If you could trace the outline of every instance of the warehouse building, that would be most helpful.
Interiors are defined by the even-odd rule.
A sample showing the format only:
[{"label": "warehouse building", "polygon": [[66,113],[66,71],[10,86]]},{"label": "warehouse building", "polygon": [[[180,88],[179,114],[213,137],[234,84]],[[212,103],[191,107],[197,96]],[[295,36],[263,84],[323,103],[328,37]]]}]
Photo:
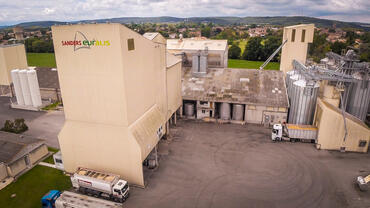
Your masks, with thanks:
[{"label": "warehouse building", "polygon": [[183,66],[188,67],[194,67],[194,71],[195,70],[201,71],[201,69],[212,68],[228,68],[228,47],[227,40],[213,40],[202,38],[181,38],[179,39],[167,39],[167,49],[170,53],[183,56]]},{"label": "warehouse building", "polygon": [[221,122],[249,123],[262,124],[268,126],[273,124],[286,122],[288,109],[289,105],[285,86],[283,73],[279,71],[265,71],[238,69],[231,69],[227,68],[223,69],[213,68],[204,76],[198,77],[194,77],[191,68],[183,68],[183,83],[182,92],[184,103],[184,113],[186,117],[209,120],[217,120]]},{"label": "warehouse building", "polygon": [[48,150],[46,145],[43,140],[33,138],[28,136],[15,134],[6,132],[0,131],[0,182],[8,177],[13,178],[17,177],[32,167],[36,164],[46,156],[48,155]]},{"label": "warehouse building", "polygon": [[0,96],[12,96],[12,81],[10,71],[14,69],[23,69],[28,67],[27,62],[25,48],[23,44],[16,44],[12,45],[0,45]]},{"label": "warehouse building", "polygon": [[59,139],[64,167],[67,172],[74,172],[79,166],[119,174],[123,178],[133,184],[144,186],[143,163],[156,149],[157,143],[168,130],[168,121],[173,120],[182,103],[181,96],[181,61],[172,56],[166,54],[166,46],[164,37],[150,40],[120,24],[85,24],[75,25],[53,26],[52,29],[56,60],[58,64],[58,73],[63,100],[66,121],[59,135]]}]

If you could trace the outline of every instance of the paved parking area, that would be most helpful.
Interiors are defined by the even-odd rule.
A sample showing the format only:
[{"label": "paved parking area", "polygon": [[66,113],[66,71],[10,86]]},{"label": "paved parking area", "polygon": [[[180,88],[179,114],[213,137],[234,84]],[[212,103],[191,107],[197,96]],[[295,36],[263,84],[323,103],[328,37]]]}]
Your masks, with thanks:
[{"label": "paved parking area", "polygon": [[344,153],[321,150],[316,150],[311,143],[274,143],[270,141],[270,130],[256,125],[221,125],[210,123],[180,120],[172,132],[174,138],[171,142],[163,141],[158,149],[162,153],[160,159],[160,166],[157,170],[150,172],[145,189],[133,188],[129,200],[124,203],[124,207],[181,207],[256,207],[283,208],[344,207],[370,207],[370,192],[364,193],[359,191],[354,184],[354,178],[358,175],[370,170],[370,154]]},{"label": "paved parking area", "polygon": [[24,134],[37,138],[46,140],[47,145],[52,147],[59,148],[59,144],[58,141],[57,136],[64,123],[64,115],[63,111],[41,112],[26,111],[26,110],[11,109],[9,103],[9,97],[0,97],[0,129],[6,120],[13,120],[17,118],[24,118],[29,128]]}]

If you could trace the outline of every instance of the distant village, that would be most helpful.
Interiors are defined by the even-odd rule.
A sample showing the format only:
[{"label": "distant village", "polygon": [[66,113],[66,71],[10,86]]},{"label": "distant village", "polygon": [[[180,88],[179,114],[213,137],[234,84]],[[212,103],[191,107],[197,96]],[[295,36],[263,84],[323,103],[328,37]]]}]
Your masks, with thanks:
[{"label": "distant village", "polygon": [[[135,23],[125,24],[129,28],[141,34],[148,32],[159,32],[166,38],[173,39],[180,38],[198,38],[221,39],[227,39],[229,47],[232,51],[229,52],[229,58],[236,59],[243,59],[256,61],[260,61],[266,58],[265,54],[271,53],[270,50],[260,54],[249,56],[244,53],[247,49],[249,40],[256,38],[260,41],[261,51],[265,50],[263,47],[263,41],[270,38],[269,43],[273,48],[277,48],[281,44],[282,26],[252,24],[248,25],[237,24],[225,25],[221,25],[210,23],[198,23],[182,22],[180,23],[143,23],[139,24]],[[310,49],[310,55],[313,60],[317,61],[324,57],[326,52],[331,51],[338,53],[350,49],[356,49],[362,61],[369,61],[369,33],[355,28],[337,28],[335,24],[328,28],[316,28],[316,39]],[[13,44],[19,42],[25,43],[27,52],[46,53],[53,53],[54,49],[52,43],[51,31],[50,27],[28,27],[24,28],[17,26],[0,30],[0,45]]]}]

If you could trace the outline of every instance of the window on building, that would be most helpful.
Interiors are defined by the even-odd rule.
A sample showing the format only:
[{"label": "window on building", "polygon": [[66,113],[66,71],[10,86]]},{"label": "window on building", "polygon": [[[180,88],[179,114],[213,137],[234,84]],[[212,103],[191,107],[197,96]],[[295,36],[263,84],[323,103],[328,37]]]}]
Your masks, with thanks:
[{"label": "window on building", "polygon": [[207,112],[204,110],[202,110],[202,113],[205,114]]},{"label": "window on building", "polygon": [[135,48],[134,44],[134,40],[132,37],[131,39],[127,39],[128,51],[134,50]]},{"label": "window on building", "polygon": [[206,101],[200,101],[200,105],[207,105],[209,103]]},{"label": "window on building", "polygon": [[55,162],[58,163],[62,164],[62,160],[60,159],[55,159]]},{"label": "window on building", "polygon": [[359,143],[359,147],[365,147],[367,143],[368,142],[364,140],[360,140]]},{"label": "window on building", "polygon": [[294,42],[295,40],[296,29],[293,29],[292,31],[291,42]]},{"label": "window on building", "polygon": [[301,42],[305,42],[305,35],[306,31],[304,28],[302,31]]}]

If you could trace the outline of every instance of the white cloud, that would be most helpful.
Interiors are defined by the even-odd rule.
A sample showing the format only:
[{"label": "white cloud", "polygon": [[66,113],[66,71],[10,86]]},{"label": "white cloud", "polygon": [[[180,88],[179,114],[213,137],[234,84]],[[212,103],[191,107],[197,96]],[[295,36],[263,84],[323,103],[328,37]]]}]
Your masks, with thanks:
[{"label": "white cloud", "polygon": [[53,8],[45,8],[43,11],[43,13],[47,15],[55,13],[55,9]]},{"label": "white cloud", "polygon": [[[289,16],[296,15],[331,18],[347,21],[356,21],[369,22],[370,16],[370,0],[262,0],[177,0],[52,0],[38,0],[28,4],[24,0],[0,0],[0,25],[8,23],[12,23],[28,21],[37,21],[48,20],[67,21],[118,17],[157,16],[172,16],[179,17],[210,16]],[[27,9],[23,6],[27,4]]]}]

